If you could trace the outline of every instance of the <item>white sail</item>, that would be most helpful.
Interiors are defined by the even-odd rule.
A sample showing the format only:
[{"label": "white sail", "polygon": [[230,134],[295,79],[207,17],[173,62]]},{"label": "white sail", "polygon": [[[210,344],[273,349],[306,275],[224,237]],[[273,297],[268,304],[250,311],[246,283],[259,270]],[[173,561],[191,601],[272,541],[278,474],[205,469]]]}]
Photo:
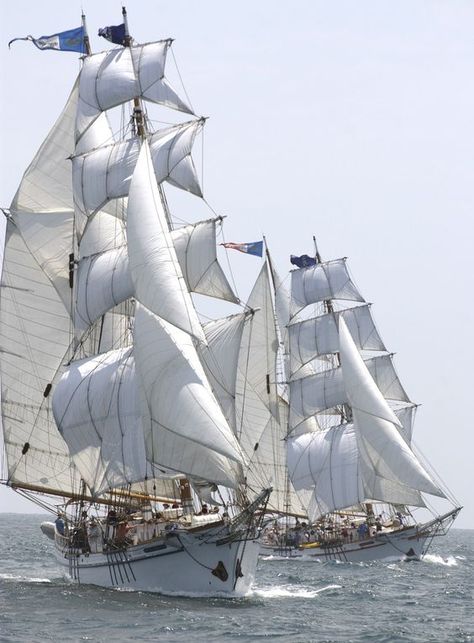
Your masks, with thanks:
[{"label": "white sail", "polygon": [[82,477],[94,495],[104,491],[146,479],[147,471],[143,428],[138,406],[134,359],[131,348],[114,351],[72,363],[66,370],[55,389],[53,397],[53,410],[56,423],[68,446],[70,453]]},{"label": "white sail", "polygon": [[210,385],[231,428],[235,431],[235,403],[237,368],[239,352],[245,322],[247,317],[246,312],[221,319],[208,322],[203,327],[207,342],[207,346],[200,344],[197,350]]},{"label": "white sail", "polygon": [[[76,275],[76,328],[79,334],[110,309],[134,295],[134,289],[131,277],[127,250],[121,223],[112,216],[100,211],[91,221],[81,243],[81,249],[95,249],[93,232],[97,229],[98,236],[109,249],[91,256],[85,256],[80,259]],[[174,230],[170,233],[184,278],[189,290],[210,296],[238,302],[220,265],[217,261],[215,220],[208,220]],[[121,247],[117,246],[121,242]]]},{"label": "white sail", "polygon": [[11,205],[11,211],[36,212],[64,212],[73,210],[71,176],[71,164],[69,157],[74,153],[74,121],[78,99],[78,87],[76,82],[62,112],[58,118],[25,172]]},{"label": "white sail", "polygon": [[310,304],[332,299],[337,299],[364,302],[363,298],[349,276],[345,258],[332,261],[324,262],[308,268],[291,271],[291,312],[293,316],[306,306]]},{"label": "white sail", "polygon": [[369,305],[363,305],[336,312],[329,313],[313,318],[292,324],[288,328],[289,335],[292,373],[296,371],[303,365],[321,355],[333,353],[337,353],[339,349],[338,318],[343,317],[358,348],[362,350],[385,351],[385,347],[377,331],[372,318]]},{"label": "white sail", "polygon": [[[69,268],[68,261],[72,246],[73,230],[73,202],[71,180],[71,163],[68,159],[74,150],[73,124],[77,105],[78,89],[76,83],[61,114],[55,123],[25,172],[11,205],[11,212],[28,248],[51,280],[66,306],[70,306]],[[51,236],[51,230],[55,230],[55,234]]]},{"label": "white sail", "polygon": [[[255,312],[253,318],[244,330],[239,359],[239,370],[244,376],[244,389],[239,392],[237,402],[237,425],[242,433],[249,431],[261,431],[264,427],[244,428],[246,423],[245,417],[246,405],[251,404],[251,398],[255,396],[278,420],[278,401],[276,368],[277,362],[278,340],[275,323],[275,317],[267,262],[264,263],[247,302],[247,307]],[[251,446],[255,442],[252,437]]]},{"label": "white sail", "polygon": [[147,308],[160,317],[191,334],[199,340],[205,342],[205,338],[179,265],[168,227],[162,199],[154,175],[148,143],[144,141],[131,183],[127,214],[127,238],[130,269],[136,298]]},{"label": "white sail", "polygon": [[242,463],[241,450],[212,392],[190,336],[174,326],[162,320],[142,306],[137,303],[135,319],[134,344],[136,366],[150,419],[147,430],[147,455],[152,463],[217,483],[233,486],[237,483],[235,469],[231,461]]},{"label": "white sail", "polygon": [[363,484],[359,472],[359,454],[354,429],[351,423],[334,427],[326,431],[307,433],[288,440],[288,467],[293,485],[298,492],[303,489],[314,490],[314,498],[311,503],[312,509],[310,519],[314,520],[328,512],[352,506],[365,499]]},{"label": "white sail", "polygon": [[371,463],[372,469],[382,477],[418,490],[444,497],[443,492],[435,485],[397,429],[401,424],[388,405],[357,349],[342,317],[339,320],[341,367],[348,399],[351,406],[360,450],[366,463]]},{"label": "white sail", "polygon": [[114,49],[89,56],[84,59],[79,88],[79,102],[76,123],[76,141],[80,138],[101,112],[124,103],[137,97],[175,109],[192,114],[192,109],[176,93],[164,76],[164,70],[167,52],[171,43],[170,39],[143,45]]},{"label": "white sail", "polygon": [[216,225],[219,220],[211,219],[172,230],[171,235],[183,275],[190,291],[236,303],[239,301],[235,295],[217,259],[216,244]]},{"label": "white sail", "polygon": [[295,490],[288,474],[286,438],[288,406],[284,400],[280,399],[279,422],[271,415],[269,415],[267,424],[254,447],[253,451],[249,456],[249,464],[245,471],[246,483],[255,494],[263,486],[272,487],[272,492],[267,505],[268,510],[283,514],[289,513],[302,516],[306,515],[306,509]]},{"label": "white sail", "polygon": [[79,253],[79,259],[88,258],[101,253],[117,249],[126,245],[126,234],[125,225],[123,221],[112,214],[102,210],[93,217],[88,220],[83,234],[80,240]]},{"label": "white sail", "polygon": [[8,222],[1,288],[0,313],[0,369],[2,389],[2,419],[8,478],[11,483],[22,483],[66,492],[79,491],[79,477],[70,460],[67,447],[52,421],[50,386],[56,379],[66,358],[71,340],[69,315],[51,282],[27,248],[13,222]]},{"label": "white sail", "polygon": [[78,333],[84,332],[94,321],[117,305],[133,295],[134,290],[130,272],[126,245],[122,247],[80,260],[76,276],[76,305],[75,326]]},{"label": "white sail", "polygon": [[418,491],[408,487],[399,481],[389,480],[380,475],[369,461],[364,460],[359,449],[359,440],[354,424],[350,423],[332,427],[327,430],[304,434],[288,440],[288,466],[292,481],[297,491],[306,490],[312,491],[312,495],[307,503],[309,518],[314,521],[329,512],[348,508],[362,502],[375,501],[424,506],[424,502]]},{"label": "white sail", "polygon": [[[337,367],[318,373],[290,381],[290,398],[291,402],[290,427],[294,428],[305,419],[313,415],[340,405],[350,402],[347,391],[347,387],[341,367]],[[392,357],[388,355],[382,355],[365,361],[366,368],[373,378],[385,398],[391,400],[409,402],[409,398],[403,388],[393,366]],[[394,421],[398,423],[397,419],[389,409]]]},{"label": "white sail", "polygon": [[[86,154],[76,155],[72,158],[74,195],[76,205],[84,216],[90,216],[112,199],[127,196],[131,179],[140,151],[141,142],[136,137],[111,145],[99,147]],[[160,183],[166,180],[173,185],[197,195],[202,196],[196,171],[190,154],[196,136],[203,126],[205,120],[201,119],[163,129],[152,135],[148,139],[157,182]]]}]

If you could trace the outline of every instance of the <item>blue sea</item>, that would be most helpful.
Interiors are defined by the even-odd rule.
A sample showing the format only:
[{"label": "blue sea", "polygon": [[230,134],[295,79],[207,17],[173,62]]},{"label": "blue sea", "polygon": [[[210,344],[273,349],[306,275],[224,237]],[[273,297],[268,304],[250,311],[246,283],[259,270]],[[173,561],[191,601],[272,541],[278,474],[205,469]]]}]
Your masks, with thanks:
[{"label": "blue sea", "polygon": [[64,577],[54,558],[51,542],[41,534],[39,524],[48,517],[42,515],[0,514],[0,642],[88,641],[101,642],[149,641],[191,643],[195,641],[224,642],[230,641],[325,642],[463,642],[474,641],[474,530],[452,530],[447,536],[435,540],[431,551],[422,561],[365,564],[327,563],[266,557],[259,561],[256,584],[248,597],[239,599],[215,599],[179,598],[74,585]]}]

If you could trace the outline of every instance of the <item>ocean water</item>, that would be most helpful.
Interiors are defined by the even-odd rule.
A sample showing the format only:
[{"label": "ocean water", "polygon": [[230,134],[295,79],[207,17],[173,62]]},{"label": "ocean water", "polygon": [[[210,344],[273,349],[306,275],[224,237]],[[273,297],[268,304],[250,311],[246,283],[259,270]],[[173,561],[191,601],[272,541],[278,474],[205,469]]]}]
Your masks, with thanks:
[{"label": "ocean water", "polygon": [[191,643],[195,641],[224,642],[230,641],[327,642],[474,642],[474,530],[453,530],[445,537],[436,539],[429,554],[420,562],[394,562],[363,564],[327,563],[266,557],[259,561],[256,584],[248,597],[237,599],[173,598],[151,594],[102,589],[91,586],[76,586],[65,578],[55,561],[51,543],[40,531],[39,525],[46,516],[0,514],[0,642],[91,641],[97,642],[148,641]]}]

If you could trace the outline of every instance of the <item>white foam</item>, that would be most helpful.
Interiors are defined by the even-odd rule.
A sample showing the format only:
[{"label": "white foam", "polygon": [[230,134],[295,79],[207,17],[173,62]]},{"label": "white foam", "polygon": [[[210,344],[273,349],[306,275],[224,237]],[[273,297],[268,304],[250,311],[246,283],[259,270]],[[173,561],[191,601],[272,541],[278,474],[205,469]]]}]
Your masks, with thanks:
[{"label": "white foam", "polygon": [[454,556],[449,556],[446,558],[441,557],[443,556],[432,554],[427,554],[422,557],[422,561],[450,567],[459,565],[456,559]]},{"label": "white foam", "polygon": [[319,589],[312,589],[305,587],[290,585],[285,586],[275,586],[258,588],[254,588],[248,595],[263,598],[313,598],[323,592],[333,589],[341,588],[341,585],[329,585]]},{"label": "white foam", "polygon": [[5,580],[10,580],[31,583],[51,583],[51,579],[46,578],[42,578],[30,577],[12,574],[4,573],[0,573],[0,579]]}]

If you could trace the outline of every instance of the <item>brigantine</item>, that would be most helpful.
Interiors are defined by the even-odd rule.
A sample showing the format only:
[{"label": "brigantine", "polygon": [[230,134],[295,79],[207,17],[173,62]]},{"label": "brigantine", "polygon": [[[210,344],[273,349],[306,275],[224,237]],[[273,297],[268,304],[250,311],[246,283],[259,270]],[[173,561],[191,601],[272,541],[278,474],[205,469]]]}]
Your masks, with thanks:
[{"label": "brigantine", "polygon": [[[299,267],[291,271],[291,293],[287,292],[279,278],[274,274],[275,322],[280,339],[280,356],[288,387],[280,393],[288,406],[286,432],[288,492],[286,520],[273,521],[263,533],[262,552],[307,556],[351,562],[388,558],[418,558],[426,552],[434,536],[445,534],[460,511],[459,504],[419,459],[412,449],[412,434],[416,404],[410,401],[395,371],[392,354],[387,351],[372,318],[370,304],[366,303],[350,276],[345,258],[322,262],[315,241],[315,255],[291,258]],[[441,516],[432,510],[432,518],[420,523],[413,514],[413,509],[427,506],[423,493],[450,500],[451,508]],[[304,507],[303,519],[294,512],[295,493]],[[297,517],[291,524],[287,519],[290,515]],[[273,267],[268,254],[269,271]]]},{"label": "brigantine", "polygon": [[[175,228],[165,197],[164,182],[202,197],[190,150],[205,121],[200,118],[153,132],[147,109],[155,104],[193,115],[191,107],[177,94],[163,75],[170,39],[139,45],[130,38],[124,9],[124,45],[92,55],[84,29],[85,54],[79,75],[64,109],[27,170],[6,215],[6,238],[0,300],[0,334],[3,432],[6,462],[3,482],[57,515],[56,520],[42,524],[43,532],[53,540],[58,559],[75,582],[168,593],[245,594],[251,586],[257,565],[259,530],[271,489],[265,487],[246,455],[238,400],[261,384],[241,361],[241,337],[263,312],[240,307],[239,313],[202,324],[190,293],[198,293],[240,304],[217,260],[216,237],[223,220],[219,217]],[[118,105],[131,115],[118,140],[114,136],[107,113]]]}]

